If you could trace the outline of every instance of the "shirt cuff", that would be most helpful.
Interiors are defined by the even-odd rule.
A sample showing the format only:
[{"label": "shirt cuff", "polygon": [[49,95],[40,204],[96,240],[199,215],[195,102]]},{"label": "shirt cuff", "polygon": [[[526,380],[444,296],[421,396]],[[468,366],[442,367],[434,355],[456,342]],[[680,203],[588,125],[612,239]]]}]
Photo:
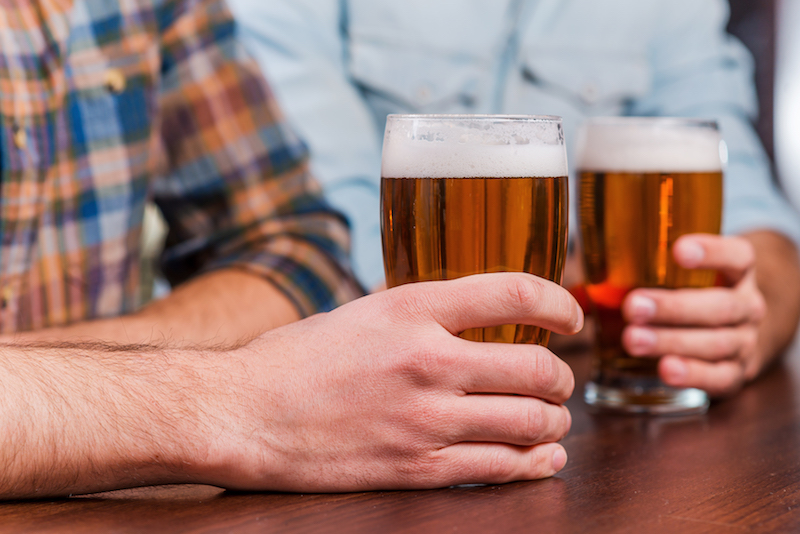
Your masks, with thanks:
[{"label": "shirt cuff", "polygon": [[303,318],[317,313],[329,311],[345,303],[364,295],[364,291],[352,274],[346,271],[335,261],[315,244],[294,236],[283,236],[271,239],[260,250],[251,250],[232,258],[223,258],[209,265],[204,271],[216,270],[222,268],[239,268],[268,280],[294,304]]}]

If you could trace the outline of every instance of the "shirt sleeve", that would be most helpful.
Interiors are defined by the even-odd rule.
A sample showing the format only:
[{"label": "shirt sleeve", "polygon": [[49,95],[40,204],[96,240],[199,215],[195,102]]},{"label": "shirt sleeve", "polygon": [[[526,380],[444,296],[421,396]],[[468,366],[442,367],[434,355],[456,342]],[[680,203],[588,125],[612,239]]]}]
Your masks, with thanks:
[{"label": "shirt sleeve", "polygon": [[364,293],[350,272],[348,260],[349,235],[346,222],[323,201],[319,187],[308,171],[306,148],[286,126],[257,66],[250,61],[237,41],[234,22],[222,0],[169,0],[161,4],[158,16],[161,39],[160,129],[167,170],[153,185],[154,199],[168,223],[169,231],[161,263],[164,274],[173,285],[199,273],[226,267],[241,268],[265,278],[286,294],[303,315],[329,310]]},{"label": "shirt sleeve", "polygon": [[650,52],[653,71],[653,87],[648,96],[634,103],[631,113],[638,115],[696,116],[717,119],[727,146],[728,163],[725,169],[723,233],[734,234],[757,230],[772,230],[783,234],[800,244],[800,220],[774,183],[769,160],[750,122],[756,115],[757,109],[753,78],[753,62],[749,53],[740,42],[725,32],[729,6],[722,0],[664,0],[659,36],[654,39]]},{"label": "shirt sleeve", "polygon": [[309,146],[312,154],[312,171],[320,179],[327,200],[348,218],[353,236],[353,256],[355,273],[366,287],[370,288],[384,282],[379,214],[381,138],[382,134],[361,94],[347,72],[345,37],[347,23],[344,2],[336,0],[230,0],[229,4],[238,22],[243,42],[254,55],[272,82],[278,99],[298,132]]}]

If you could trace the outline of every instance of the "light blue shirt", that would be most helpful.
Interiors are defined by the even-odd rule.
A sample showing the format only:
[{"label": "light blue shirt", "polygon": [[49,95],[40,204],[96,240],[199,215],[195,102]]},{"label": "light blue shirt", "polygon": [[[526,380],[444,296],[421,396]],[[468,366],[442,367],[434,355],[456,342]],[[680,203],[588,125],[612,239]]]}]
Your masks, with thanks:
[{"label": "light blue shirt", "polygon": [[498,113],[562,115],[570,158],[577,127],[586,117],[616,115],[661,115],[715,118],[719,123],[730,154],[725,179],[723,232],[730,233],[772,228],[800,242],[800,221],[773,185],[767,158],[750,123],[756,112],[751,58],[742,45],[724,32],[729,7],[721,0],[228,0],[241,26],[242,38],[263,67],[289,119],[310,147],[313,168],[330,202],[348,217],[353,233],[353,251],[356,273],[367,288],[383,281],[379,210],[380,158],[385,117],[389,113]]}]

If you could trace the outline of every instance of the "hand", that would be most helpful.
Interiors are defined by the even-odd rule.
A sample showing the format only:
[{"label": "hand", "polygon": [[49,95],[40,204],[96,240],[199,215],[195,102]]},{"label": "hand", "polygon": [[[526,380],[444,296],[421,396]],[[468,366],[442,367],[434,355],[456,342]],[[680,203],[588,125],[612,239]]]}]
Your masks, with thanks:
[{"label": "hand", "polygon": [[571,425],[570,413],[562,404],[572,393],[575,379],[569,367],[543,346],[469,342],[455,335],[468,328],[506,324],[534,324],[566,334],[580,331],[584,318],[575,300],[558,285],[529,275],[507,273],[472,276],[452,281],[410,284],[368,296],[329,312],[271,331],[231,354],[234,375],[225,379],[228,390],[227,412],[210,412],[211,420],[225,422],[207,456],[215,469],[198,474],[196,479],[230,488],[320,492],[439,487],[464,483],[496,483],[552,476],[564,466],[567,454],[557,442],[565,436]]},{"label": "hand", "polygon": [[623,331],[623,345],[630,355],[646,357],[663,357],[659,364],[659,375],[666,384],[677,387],[694,387],[706,390],[711,396],[727,396],[739,390],[745,382],[757,376],[766,363],[766,357],[759,350],[758,336],[761,323],[766,313],[765,300],[756,283],[754,247],[744,238],[694,234],[681,237],[674,245],[673,253],[678,264],[685,268],[718,270],[724,283],[724,287],[670,290],[652,289],[638,289],[631,292],[623,303],[623,315],[631,324]]}]

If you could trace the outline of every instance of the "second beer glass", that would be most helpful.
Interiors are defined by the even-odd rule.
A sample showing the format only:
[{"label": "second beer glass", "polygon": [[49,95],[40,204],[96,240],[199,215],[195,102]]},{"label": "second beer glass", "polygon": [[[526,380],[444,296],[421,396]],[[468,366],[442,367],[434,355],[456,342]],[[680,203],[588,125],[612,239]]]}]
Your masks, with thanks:
[{"label": "second beer glass", "polygon": [[622,348],[621,337],[625,326],[620,309],[628,292],[635,288],[701,288],[714,284],[715,272],[683,269],[674,262],[672,246],[681,235],[693,233],[719,233],[722,209],[722,161],[724,153],[716,123],[701,120],[660,118],[609,118],[590,120],[579,135],[578,159],[580,215],[588,293],[596,320],[596,354],[593,379],[587,386],[585,397],[589,404],[608,409],[644,413],[691,413],[704,411],[708,404],[707,395],[699,390],[666,387],[657,376],[658,359],[632,357]]},{"label": "second beer glass", "polygon": [[[567,165],[561,121],[558,117],[495,116],[390,115],[387,121],[383,149],[381,190],[383,251],[388,288],[411,282],[453,279],[479,273],[504,272],[527,272],[560,283],[566,254],[568,209]],[[549,331],[526,325],[504,325],[466,331],[460,336],[474,341],[548,344]]]}]

